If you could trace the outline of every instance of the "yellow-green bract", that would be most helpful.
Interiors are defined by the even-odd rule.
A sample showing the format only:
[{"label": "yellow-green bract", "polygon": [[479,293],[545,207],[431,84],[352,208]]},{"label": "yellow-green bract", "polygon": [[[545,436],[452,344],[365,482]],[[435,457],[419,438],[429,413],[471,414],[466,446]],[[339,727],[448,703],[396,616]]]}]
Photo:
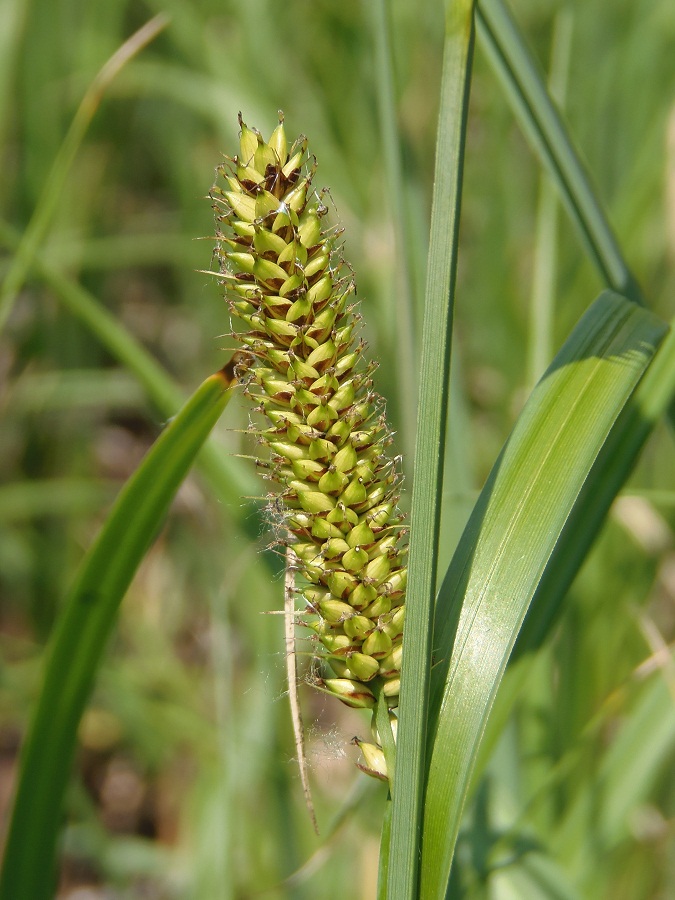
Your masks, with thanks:
[{"label": "yellow-green bract", "polygon": [[[387,453],[392,439],[383,414],[383,400],[371,389],[373,365],[364,363],[365,343],[356,336],[359,318],[355,310],[353,277],[336,247],[339,231],[322,226],[327,208],[311,186],[316,164],[309,164],[304,137],[288,147],[282,120],[267,142],[241,121],[240,152],[217,170],[223,181],[211,190],[216,216],[216,251],[231,313],[247,327],[235,335],[246,351],[237,373],[265,423],[258,431],[270,452],[266,476],[281,487],[270,506],[279,542],[289,548],[298,591],[307,606],[298,619],[312,630],[324,671],[313,679],[316,686],[354,707],[374,708],[378,691],[382,690],[392,711],[398,706],[406,579],[404,530],[397,506],[401,480],[397,459]],[[387,780],[385,759],[378,745],[362,745],[365,771]]]}]

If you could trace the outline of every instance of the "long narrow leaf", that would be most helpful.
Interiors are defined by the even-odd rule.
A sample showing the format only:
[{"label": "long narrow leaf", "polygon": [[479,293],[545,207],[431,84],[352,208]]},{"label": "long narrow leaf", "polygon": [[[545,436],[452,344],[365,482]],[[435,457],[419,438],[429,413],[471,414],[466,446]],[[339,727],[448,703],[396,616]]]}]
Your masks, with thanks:
[{"label": "long narrow leaf", "polygon": [[597,458],[560,536],[553,554],[539,583],[509,661],[509,672],[500,687],[497,703],[491,713],[472,777],[472,785],[477,783],[513,705],[530,675],[535,658],[530,652],[537,649],[545,639],[561,608],[565,595],[584,560],[590,544],[596,536],[620,487],[624,484],[645,441],[675,393],[675,323],[671,323],[671,330],[634,394],[617,421]]},{"label": "long narrow leaf", "polygon": [[562,533],[556,545],[556,551],[547,565],[514,649],[514,656],[535,648],[543,641],[557,615],[564,597],[583,561],[589,546],[595,538],[616,495],[630,473],[636,458],[649,434],[675,397],[675,323],[671,323],[671,330],[631,401],[623,411],[594,463],[593,468],[566,522]]},{"label": "long narrow leaf", "polygon": [[85,558],[50,644],[43,687],[22,753],[20,778],[0,882],[0,900],[46,900],[53,895],[53,861],[55,844],[62,813],[61,806],[74,750],[78,724],[91,688],[94,675],[112,629],[119,604],[166,513],[170,503],[200,449],[226,405],[233,390],[232,371],[228,368],[207,379],[163,432],[119,496],[101,532]]},{"label": "long narrow leaf", "polygon": [[421,366],[419,409],[412,503],[409,580],[406,619],[406,652],[403,656],[397,759],[393,800],[388,876],[388,896],[396,900],[411,900],[416,897],[425,755],[432,616],[437,570],[450,359],[454,293],[466,123],[473,45],[473,0],[451,0],[447,12],[438,138]]},{"label": "long narrow leaf", "polygon": [[489,711],[521,623],[555,549],[566,522],[602,448],[668,328],[649,312],[610,292],[605,292],[584,316],[533,393],[484,488],[438,595],[434,640],[437,659],[431,695],[431,760],[426,796],[422,867],[422,898],[440,900],[445,894],[459,824],[472,770]]},{"label": "long narrow leaf", "polygon": [[500,79],[524,132],[558,187],[565,207],[581,233],[582,239],[605,285],[637,302],[643,302],[640,289],[620,249],[606,215],[591,185],[589,178],[563,121],[546,88],[544,79],[515,22],[501,0],[480,0],[476,15],[477,31],[488,58]]}]

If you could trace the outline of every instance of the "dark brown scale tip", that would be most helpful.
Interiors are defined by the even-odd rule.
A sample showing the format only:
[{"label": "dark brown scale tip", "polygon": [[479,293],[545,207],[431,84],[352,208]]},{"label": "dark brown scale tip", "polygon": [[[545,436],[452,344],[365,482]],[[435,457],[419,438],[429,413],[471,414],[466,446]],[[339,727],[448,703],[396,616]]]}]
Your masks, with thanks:
[{"label": "dark brown scale tip", "polygon": [[233,383],[241,380],[242,369],[250,368],[254,361],[253,355],[244,351],[236,351],[228,362],[220,369],[218,374],[222,374],[227,381],[229,387]]}]

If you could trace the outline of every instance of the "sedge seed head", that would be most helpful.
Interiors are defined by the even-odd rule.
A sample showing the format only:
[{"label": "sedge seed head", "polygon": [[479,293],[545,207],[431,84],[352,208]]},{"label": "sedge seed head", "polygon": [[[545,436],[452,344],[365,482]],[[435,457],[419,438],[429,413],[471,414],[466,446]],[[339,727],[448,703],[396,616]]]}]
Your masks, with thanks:
[{"label": "sedge seed head", "polygon": [[[316,165],[302,136],[291,143],[284,132],[283,116],[267,141],[241,120],[239,151],[218,168],[219,181],[211,191],[216,222],[216,256],[231,316],[241,324],[233,336],[245,347],[237,371],[255,408],[265,422],[255,428],[271,459],[265,475],[279,487],[268,506],[277,542],[294,549],[298,587],[306,602],[324,661],[336,677],[325,677],[317,686],[351,706],[370,708],[381,685],[392,710],[398,703],[404,593],[406,584],[405,533],[397,507],[401,478],[398,459],[386,455],[392,439],[383,414],[384,402],[372,389],[373,364],[364,359],[366,344],[358,337],[359,323],[353,275],[342,255],[339,231],[326,222],[327,207],[312,186]],[[365,768],[382,776],[382,766],[371,758]]]}]

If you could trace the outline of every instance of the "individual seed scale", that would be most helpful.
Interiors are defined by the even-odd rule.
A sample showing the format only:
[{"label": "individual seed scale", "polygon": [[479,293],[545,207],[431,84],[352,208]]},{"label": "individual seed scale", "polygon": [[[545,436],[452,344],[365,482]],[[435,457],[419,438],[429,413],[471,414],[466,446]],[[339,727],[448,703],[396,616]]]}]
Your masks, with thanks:
[{"label": "individual seed scale", "polygon": [[[308,157],[305,137],[288,146],[282,119],[267,142],[241,120],[240,152],[217,169],[220,180],[212,190],[216,220],[216,252],[231,314],[243,322],[246,328],[233,336],[244,346],[237,373],[264,424],[253,426],[270,452],[261,462],[267,477],[280,487],[269,506],[278,540],[285,548],[297,592],[306,606],[298,612],[298,622],[312,630],[319,664],[311,683],[350,706],[375,710],[378,695],[386,702],[394,736],[399,693],[407,571],[405,534],[398,506],[401,477],[397,459],[389,453],[392,438],[384,417],[382,398],[371,389],[374,364],[364,362],[365,343],[357,334],[360,318],[356,310],[354,281],[337,245],[341,231],[324,225],[327,208],[311,185],[317,163]],[[388,781],[385,757],[373,723],[374,744],[356,739],[364,756],[360,769]]]}]

